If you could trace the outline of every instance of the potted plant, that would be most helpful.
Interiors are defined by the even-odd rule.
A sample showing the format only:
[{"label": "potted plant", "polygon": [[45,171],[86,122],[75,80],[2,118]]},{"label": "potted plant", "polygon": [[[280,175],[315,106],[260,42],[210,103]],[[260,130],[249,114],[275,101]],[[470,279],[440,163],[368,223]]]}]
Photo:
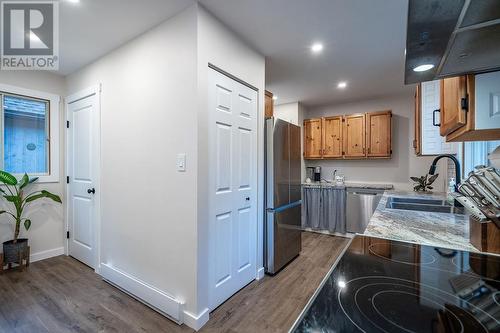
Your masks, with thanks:
[{"label": "potted plant", "polygon": [[409,177],[417,184],[414,184],[414,191],[419,192],[432,192],[429,190],[433,190],[433,187],[431,186],[435,180],[436,180],[439,175],[440,174],[434,174],[436,175],[431,175],[429,178],[429,175],[425,175],[420,177]]},{"label": "potted plant", "polygon": [[19,182],[16,177],[5,171],[0,171],[0,181],[4,186],[0,187],[0,193],[13,207],[12,211],[6,210],[0,210],[0,215],[6,214],[10,216],[15,227],[13,239],[3,243],[4,265],[14,263],[22,264],[19,261],[20,254],[26,251],[28,246],[28,239],[19,239],[20,228],[22,223],[25,229],[29,230],[31,226],[31,220],[22,216],[28,205],[35,201],[43,198],[47,198],[62,204],[60,197],[45,190],[36,191],[26,194],[26,190],[39,178],[29,178],[26,173]]}]

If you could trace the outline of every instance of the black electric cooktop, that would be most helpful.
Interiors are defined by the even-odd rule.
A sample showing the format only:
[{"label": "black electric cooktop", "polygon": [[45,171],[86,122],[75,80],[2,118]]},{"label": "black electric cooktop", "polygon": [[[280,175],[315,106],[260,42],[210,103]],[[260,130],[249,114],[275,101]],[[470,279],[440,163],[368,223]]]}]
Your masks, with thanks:
[{"label": "black electric cooktop", "polygon": [[453,250],[361,236],[356,236],[336,266],[312,300],[291,331],[298,332],[431,332],[442,333],[469,332],[473,333],[488,332],[500,332],[500,257]]}]

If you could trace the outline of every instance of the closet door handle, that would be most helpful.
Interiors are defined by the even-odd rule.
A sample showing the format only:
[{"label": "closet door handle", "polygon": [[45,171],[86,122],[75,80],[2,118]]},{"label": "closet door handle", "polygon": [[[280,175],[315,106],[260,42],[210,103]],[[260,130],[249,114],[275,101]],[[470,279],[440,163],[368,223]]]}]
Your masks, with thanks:
[{"label": "closet door handle", "polygon": [[433,111],[433,116],[432,118],[433,122],[433,126],[440,127],[441,125],[440,123],[436,123],[436,116],[435,118],[436,113],[440,113],[440,109],[437,109]]}]

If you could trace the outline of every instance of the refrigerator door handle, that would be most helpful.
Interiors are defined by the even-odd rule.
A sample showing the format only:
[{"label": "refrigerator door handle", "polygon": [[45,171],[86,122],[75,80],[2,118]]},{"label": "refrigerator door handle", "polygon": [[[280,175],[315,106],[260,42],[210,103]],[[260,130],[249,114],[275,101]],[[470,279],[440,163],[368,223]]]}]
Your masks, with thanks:
[{"label": "refrigerator door handle", "polygon": [[294,207],[299,206],[303,203],[302,202],[301,200],[285,205],[281,206],[277,208],[269,208],[265,211],[272,213],[278,213]]}]

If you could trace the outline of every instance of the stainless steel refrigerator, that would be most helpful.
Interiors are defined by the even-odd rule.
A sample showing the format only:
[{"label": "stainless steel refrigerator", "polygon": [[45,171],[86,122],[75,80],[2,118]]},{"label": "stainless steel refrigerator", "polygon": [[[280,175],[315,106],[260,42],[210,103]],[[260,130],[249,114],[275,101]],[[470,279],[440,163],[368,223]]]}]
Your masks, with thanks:
[{"label": "stainless steel refrigerator", "polygon": [[298,256],[301,250],[301,132],[300,127],[279,119],[266,119],[266,198],[265,251],[265,266],[267,274],[275,274],[288,263]]}]

